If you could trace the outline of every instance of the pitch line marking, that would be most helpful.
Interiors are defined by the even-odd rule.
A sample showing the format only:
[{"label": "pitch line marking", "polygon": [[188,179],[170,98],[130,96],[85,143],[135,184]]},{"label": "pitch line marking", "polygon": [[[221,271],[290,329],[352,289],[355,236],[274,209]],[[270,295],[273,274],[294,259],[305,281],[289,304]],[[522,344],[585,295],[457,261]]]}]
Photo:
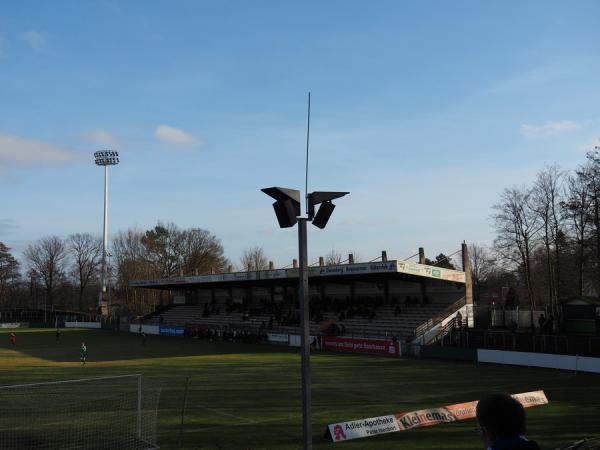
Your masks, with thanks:
[{"label": "pitch line marking", "polygon": [[250,424],[256,423],[257,422],[253,420],[225,412],[218,409],[211,408],[201,405],[195,405],[195,408],[196,407],[222,415],[246,422]]}]

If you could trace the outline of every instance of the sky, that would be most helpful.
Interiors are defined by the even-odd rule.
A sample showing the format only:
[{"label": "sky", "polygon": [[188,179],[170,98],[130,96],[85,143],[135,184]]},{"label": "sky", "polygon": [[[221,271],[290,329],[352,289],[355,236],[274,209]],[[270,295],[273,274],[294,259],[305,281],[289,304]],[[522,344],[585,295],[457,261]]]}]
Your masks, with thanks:
[{"label": "sky", "polygon": [[305,174],[307,95],[312,92],[308,191],[350,191],[349,195],[334,202],[337,207],[325,230],[309,227],[309,261],[332,252],[357,254],[361,260],[373,260],[385,249],[390,259],[405,259],[424,247],[428,256],[457,251],[462,241],[489,245],[495,237],[489,215],[504,188],[529,184],[546,163],[572,169],[585,160],[585,152],[600,144],[600,1],[265,1],[71,1],[33,2],[5,0],[0,3],[0,237],[18,257],[30,243],[50,234],[64,237],[77,232],[102,233],[103,171],[93,163],[94,150],[117,149],[121,162],[109,170],[109,234],[130,228],[150,229],[159,221],[208,229],[221,240],[227,257],[238,266],[244,249],[260,245],[278,268],[288,265],[298,255],[296,229],[279,229],[271,204],[261,187],[279,186],[304,190]]}]

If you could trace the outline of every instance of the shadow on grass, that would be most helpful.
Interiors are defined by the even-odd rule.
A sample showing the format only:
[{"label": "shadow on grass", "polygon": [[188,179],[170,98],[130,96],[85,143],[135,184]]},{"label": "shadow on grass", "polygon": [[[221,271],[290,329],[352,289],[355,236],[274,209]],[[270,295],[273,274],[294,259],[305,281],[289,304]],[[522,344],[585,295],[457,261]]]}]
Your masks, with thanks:
[{"label": "shadow on grass", "polygon": [[[60,336],[57,341],[55,329],[24,329],[0,329],[0,358],[13,351],[32,357],[55,362],[68,362],[79,361],[81,343],[85,341],[88,353],[87,363],[155,358],[171,358],[197,356],[254,354],[261,353],[281,353],[298,354],[298,350],[292,348],[266,345],[243,343],[217,342],[189,338],[147,335],[145,344],[139,334],[104,330],[93,330],[64,328],[60,330]],[[17,335],[17,343],[13,346],[9,341],[9,336],[12,331]]]}]

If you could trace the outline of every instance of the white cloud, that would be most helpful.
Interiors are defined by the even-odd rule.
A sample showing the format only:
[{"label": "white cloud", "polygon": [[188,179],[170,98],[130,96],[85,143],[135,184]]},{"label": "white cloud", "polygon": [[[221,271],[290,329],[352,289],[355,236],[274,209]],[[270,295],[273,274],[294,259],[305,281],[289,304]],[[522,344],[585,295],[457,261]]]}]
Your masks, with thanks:
[{"label": "white cloud", "polygon": [[38,51],[43,50],[46,45],[46,37],[42,33],[35,31],[31,30],[26,32],[21,35],[21,37],[33,50]]},{"label": "white cloud", "polygon": [[2,133],[0,133],[0,166],[5,165],[31,165],[49,163],[63,163],[72,161],[77,159],[77,155],[71,152],[40,141]]},{"label": "white cloud", "polygon": [[581,125],[575,122],[566,120],[568,121],[550,122],[541,125],[527,124],[521,125],[521,133],[525,136],[531,138],[544,137],[556,135],[562,133],[569,132],[581,129]]},{"label": "white cloud", "polygon": [[81,138],[86,141],[106,146],[113,147],[117,145],[118,141],[114,135],[109,132],[105,130],[98,129],[94,130],[87,131],[81,134]]},{"label": "white cloud", "polygon": [[170,144],[181,145],[191,145],[199,143],[198,139],[189,133],[181,129],[165,125],[161,125],[156,128],[155,133],[155,137],[159,140]]}]

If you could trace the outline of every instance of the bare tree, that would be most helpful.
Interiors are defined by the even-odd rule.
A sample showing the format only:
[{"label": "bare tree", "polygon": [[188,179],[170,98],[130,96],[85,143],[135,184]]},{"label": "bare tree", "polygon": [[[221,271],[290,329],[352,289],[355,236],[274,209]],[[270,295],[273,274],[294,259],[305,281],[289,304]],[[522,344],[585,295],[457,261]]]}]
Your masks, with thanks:
[{"label": "bare tree", "polygon": [[560,212],[560,203],[563,199],[562,181],[564,174],[558,166],[550,166],[539,172],[533,186],[532,197],[533,209],[541,224],[542,231],[541,236],[545,251],[546,265],[551,310],[553,314],[557,314],[560,279],[560,248],[562,232],[562,218]]},{"label": "bare tree", "polygon": [[591,224],[591,245],[595,250],[593,256],[596,273],[594,279],[596,283],[596,289],[600,290],[600,151],[600,147],[596,147],[596,151],[592,152],[588,152],[586,156],[587,162],[584,168],[585,180],[588,188],[589,204],[588,216]]},{"label": "bare tree", "polygon": [[78,284],[79,304],[80,311],[83,311],[83,300],[85,291],[89,283],[96,276],[98,267],[100,262],[102,243],[100,239],[95,237],[88,233],[76,233],[68,237],[68,246],[73,260],[72,271]]},{"label": "bare tree", "polygon": [[50,236],[41,239],[35,243],[28,246],[24,253],[25,258],[30,268],[34,270],[43,280],[47,302],[47,306],[53,306],[53,294],[64,274],[64,265],[67,254],[67,248],[64,242],[58,236]]},{"label": "bare tree", "polygon": [[528,298],[531,308],[535,308],[536,304],[531,273],[531,261],[536,237],[540,229],[539,218],[533,211],[532,204],[532,191],[527,188],[510,188],[503,191],[500,202],[493,206],[496,212],[492,216],[497,234],[494,244],[499,256],[506,261],[516,264],[523,272]]},{"label": "bare tree", "polygon": [[255,246],[244,250],[243,256],[241,257],[240,261],[244,270],[254,271],[261,270],[265,270],[269,267],[267,258],[265,254],[262,246]]},{"label": "bare tree", "polygon": [[337,251],[333,248],[325,257],[325,264],[328,265],[337,265],[341,264],[342,260],[342,254]]},{"label": "bare tree", "polygon": [[568,199],[561,204],[566,216],[569,220],[572,230],[575,236],[575,242],[577,249],[575,258],[577,267],[577,286],[578,294],[583,296],[584,286],[584,274],[586,262],[586,238],[588,229],[589,187],[586,181],[587,175],[587,169],[583,168],[567,178]]},{"label": "bare tree", "polygon": [[479,302],[483,283],[486,281],[488,275],[492,272],[494,265],[493,261],[488,250],[485,246],[473,243],[469,245],[469,255],[471,262],[471,267],[472,279],[475,289],[475,299]]},{"label": "bare tree", "polygon": [[155,290],[146,290],[132,289],[128,286],[130,281],[138,279],[146,279],[151,278],[155,275],[151,266],[148,262],[145,256],[145,249],[141,241],[144,234],[140,231],[136,229],[127,229],[129,230],[119,232],[112,240],[112,249],[117,269],[117,284],[120,290],[124,295],[127,308],[137,312],[144,312],[148,311],[149,307],[148,303],[155,302],[157,296]]}]

